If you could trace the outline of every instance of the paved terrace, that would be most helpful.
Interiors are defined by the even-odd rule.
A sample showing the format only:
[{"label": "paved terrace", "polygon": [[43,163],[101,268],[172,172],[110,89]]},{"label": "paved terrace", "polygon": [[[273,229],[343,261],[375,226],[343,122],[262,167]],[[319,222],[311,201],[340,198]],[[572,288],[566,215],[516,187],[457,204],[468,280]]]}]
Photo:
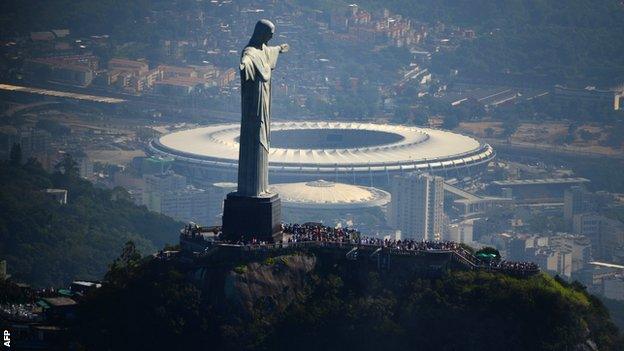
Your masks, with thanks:
[{"label": "paved terrace", "polygon": [[387,240],[362,236],[358,231],[347,228],[335,228],[314,224],[285,224],[283,228],[283,240],[275,243],[264,242],[253,239],[248,241],[228,242],[219,240],[219,227],[205,228],[189,225],[182,230],[180,236],[180,243],[183,251],[191,252],[200,257],[206,257],[220,250],[234,250],[242,253],[246,252],[250,254],[267,253],[274,253],[304,249],[323,249],[346,255],[346,259],[357,260],[359,256],[378,260],[382,266],[381,262],[389,262],[390,257],[416,258],[431,257],[447,255],[455,262],[470,270],[500,272],[516,276],[529,276],[539,273],[539,267],[533,262],[515,262],[503,260],[482,260],[475,256],[461,245],[455,242],[443,242],[404,240]]}]

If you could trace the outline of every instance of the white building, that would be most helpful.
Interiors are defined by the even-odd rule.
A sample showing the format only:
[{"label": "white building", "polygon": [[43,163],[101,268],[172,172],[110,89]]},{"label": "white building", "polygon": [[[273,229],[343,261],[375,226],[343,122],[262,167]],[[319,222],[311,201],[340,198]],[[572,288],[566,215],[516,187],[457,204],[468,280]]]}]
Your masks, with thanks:
[{"label": "white building", "polygon": [[592,195],[581,186],[573,186],[569,189],[565,190],[564,195],[564,219],[569,222],[572,222],[574,215],[581,213],[590,211],[592,208]]},{"label": "white building", "polygon": [[339,183],[322,180],[317,181],[275,184],[271,185],[271,191],[279,194],[282,202],[282,218],[284,222],[320,222],[330,226],[339,225],[348,226],[352,225],[362,230],[366,230],[380,224],[385,224],[385,215],[386,207],[390,201],[390,193],[376,188]]},{"label": "white building", "polygon": [[544,250],[536,253],[536,262],[540,267],[543,270],[556,274],[570,278],[572,273],[572,253],[568,251],[550,250]]},{"label": "white building", "polygon": [[178,220],[186,222],[192,221],[202,225],[213,225],[213,219],[209,214],[210,204],[210,193],[203,189],[199,189],[186,184],[186,177],[169,172],[169,173],[149,175],[144,176],[145,184],[145,188],[142,194],[143,203],[149,210],[164,214]]},{"label": "white building", "polygon": [[443,237],[444,240],[470,244],[473,242],[473,232],[474,220],[471,219],[449,224],[447,228]]},{"label": "white building", "polygon": [[444,196],[444,182],[442,177],[419,173],[410,173],[403,175],[396,176],[392,179],[391,188],[392,199],[389,213],[390,225],[401,231],[402,239],[429,240],[438,240],[442,239]]},{"label": "white building", "polygon": [[186,222],[194,222],[203,226],[210,225],[212,220],[208,213],[210,197],[208,191],[202,189],[198,189],[188,185],[185,189],[176,191],[154,194],[152,202],[155,211],[169,216],[175,219]]},{"label": "white building", "polygon": [[559,234],[549,238],[549,245],[553,250],[570,253],[571,257],[571,266],[570,268],[571,272],[575,272],[583,268],[591,259],[591,242],[589,238],[581,235]]},{"label": "white building", "polygon": [[67,204],[67,200],[68,192],[66,189],[57,189],[49,188],[44,190],[45,193],[56,201],[63,205]]},{"label": "white building", "polygon": [[187,183],[186,177],[176,174],[172,172],[166,172],[168,173],[146,175],[144,176],[145,184],[145,192],[153,191],[162,192],[169,191],[173,191],[183,189],[186,187]]}]

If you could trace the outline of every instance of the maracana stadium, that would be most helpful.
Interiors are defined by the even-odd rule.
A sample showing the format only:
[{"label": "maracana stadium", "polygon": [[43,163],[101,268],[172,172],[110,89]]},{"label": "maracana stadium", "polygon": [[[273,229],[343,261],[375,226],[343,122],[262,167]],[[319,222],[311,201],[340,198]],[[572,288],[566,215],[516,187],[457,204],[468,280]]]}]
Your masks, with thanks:
[{"label": "maracana stadium", "polygon": [[[496,155],[492,147],[471,137],[450,131],[401,125],[349,122],[288,121],[272,123],[269,163],[270,183],[280,183],[322,180],[387,188],[391,176],[405,172],[422,171],[449,177],[461,178],[478,176]],[[209,184],[225,181],[236,181],[240,125],[235,123],[213,125],[172,132],[150,142],[149,150],[153,155],[173,158],[175,171],[187,176],[192,181],[199,184]]]}]

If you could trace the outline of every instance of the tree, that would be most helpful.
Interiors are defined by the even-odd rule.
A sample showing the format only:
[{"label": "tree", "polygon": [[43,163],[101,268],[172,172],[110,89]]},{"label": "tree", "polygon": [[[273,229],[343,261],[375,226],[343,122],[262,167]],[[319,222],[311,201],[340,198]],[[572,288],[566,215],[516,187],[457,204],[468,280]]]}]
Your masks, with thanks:
[{"label": "tree", "polygon": [[14,143],[11,148],[10,153],[10,161],[12,165],[16,166],[21,165],[22,161],[22,153],[21,144],[19,143]]},{"label": "tree", "polygon": [[502,128],[503,126],[503,136],[508,137],[510,137],[515,133],[519,126],[519,122],[515,119],[508,119],[503,122]]},{"label": "tree", "polygon": [[63,174],[69,178],[79,178],[79,173],[78,164],[75,162],[70,154],[66,153],[63,158],[55,167],[56,171]]},{"label": "tree", "polygon": [[[15,279],[37,287],[52,286],[63,286],[75,279],[102,279],[109,266],[125,247],[123,258],[118,262],[123,266],[133,266],[137,258],[136,252],[153,253],[165,244],[174,242],[179,229],[183,224],[163,215],[155,213],[124,199],[123,191],[114,191],[96,188],[89,182],[80,178],[70,178],[59,172],[48,174],[37,161],[32,160],[15,167],[8,161],[0,161],[0,257],[6,260]],[[68,204],[61,206],[40,190],[48,188],[67,189],[70,197]],[[124,245],[130,240],[136,245]]]},{"label": "tree", "polygon": [[452,115],[449,115],[445,116],[443,124],[443,128],[450,130],[454,129],[455,128],[459,125],[459,120],[456,116],[451,114]]},{"label": "tree", "polygon": [[120,255],[111,265],[109,271],[105,274],[105,279],[112,284],[123,285],[125,280],[132,275],[133,270],[138,266],[141,259],[141,255],[138,251],[134,242],[129,240],[124,246]]}]

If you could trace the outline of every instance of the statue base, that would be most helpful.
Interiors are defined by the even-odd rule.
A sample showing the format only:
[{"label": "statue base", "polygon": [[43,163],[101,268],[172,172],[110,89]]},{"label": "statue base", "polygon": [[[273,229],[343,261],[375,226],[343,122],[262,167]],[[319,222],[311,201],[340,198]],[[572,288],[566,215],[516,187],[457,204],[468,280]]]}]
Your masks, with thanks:
[{"label": "statue base", "polygon": [[224,202],[222,234],[225,240],[236,241],[242,239],[246,241],[250,241],[254,238],[259,241],[265,241],[272,242],[277,241],[281,233],[281,201],[278,194],[270,194],[267,196],[254,197],[240,196],[236,191],[228,194]]}]

